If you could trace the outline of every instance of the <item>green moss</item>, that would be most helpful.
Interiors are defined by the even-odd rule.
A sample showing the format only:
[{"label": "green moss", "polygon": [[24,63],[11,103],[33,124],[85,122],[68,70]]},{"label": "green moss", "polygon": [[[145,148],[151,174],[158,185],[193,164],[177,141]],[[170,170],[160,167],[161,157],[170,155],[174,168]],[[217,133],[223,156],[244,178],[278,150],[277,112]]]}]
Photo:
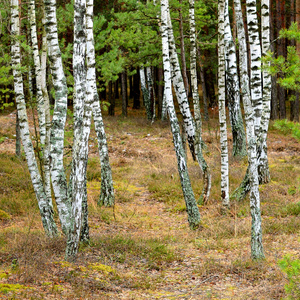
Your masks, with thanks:
[{"label": "green moss", "polygon": [[0,220],[10,220],[11,218],[11,216],[7,213],[4,211],[0,209]]},{"label": "green moss", "polygon": [[8,284],[0,283],[0,293],[6,294],[7,293],[12,291],[13,292],[17,291],[21,289],[25,289],[29,288],[19,284]]},{"label": "green moss", "polygon": [[98,263],[95,263],[88,265],[88,268],[96,271],[104,273],[106,275],[108,275],[110,273],[116,273],[116,270],[109,266]]},{"label": "green moss", "polygon": [[0,279],[7,279],[9,277],[9,273],[7,272],[1,271],[0,274]]}]

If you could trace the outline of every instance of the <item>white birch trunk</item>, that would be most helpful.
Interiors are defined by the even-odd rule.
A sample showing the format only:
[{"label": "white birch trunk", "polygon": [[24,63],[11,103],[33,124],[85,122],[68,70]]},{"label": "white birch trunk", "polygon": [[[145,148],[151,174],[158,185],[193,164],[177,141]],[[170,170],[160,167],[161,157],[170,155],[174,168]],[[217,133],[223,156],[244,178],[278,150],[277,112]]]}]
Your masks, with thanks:
[{"label": "white birch trunk", "polygon": [[43,60],[41,63],[38,46],[37,34],[36,27],[35,4],[35,0],[31,0],[29,4],[30,27],[31,31],[31,36],[32,48],[34,63],[36,77],[37,97],[37,108],[38,114],[39,126],[41,149],[43,153],[43,177],[45,192],[47,196],[49,204],[52,206],[51,186],[50,177],[49,152],[50,142],[50,112],[49,101],[45,78],[46,74],[46,61],[47,57],[46,48],[46,34],[43,28],[43,37],[42,56]]},{"label": "white birch trunk", "polygon": [[222,203],[225,208],[230,206],[229,197],[229,179],[228,156],[228,151],[227,128],[226,118],[225,99],[225,55],[224,32],[224,24],[225,0],[219,0],[218,7],[218,91],[219,113],[220,133],[221,155],[221,195]]},{"label": "white birch trunk", "polygon": [[169,52],[168,22],[168,11],[169,7],[168,0],[161,0],[161,23],[162,43],[163,61],[164,73],[165,89],[164,93],[166,98],[167,107],[170,119],[171,128],[175,150],[177,158],[178,165],[178,169],[181,181],[182,188],[187,210],[188,216],[189,226],[193,229],[198,227],[200,222],[200,215],[195,199],[193,191],[191,185],[189,177],[183,148],[180,135],[180,130],[179,125],[175,111],[173,100],[171,80],[171,70]]},{"label": "white birch trunk", "polygon": [[150,95],[149,90],[147,87],[145,72],[145,71],[144,67],[140,67],[140,78],[141,88],[143,96],[143,100],[146,111],[148,121],[149,120],[151,120],[151,111],[150,106],[151,108],[150,99]]},{"label": "white birch trunk", "polygon": [[174,38],[173,31],[170,14],[169,9],[167,18],[168,26],[168,35],[169,43],[170,59],[172,79],[173,86],[175,90],[178,103],[182,115],[190,151],[192,155],[194,160],[196,159],[195,150],[195,146],[194,142],[195,138],[195,130],[193,122],[193,119],[191,114],[187,97],[181,72]]},{"label": "white birch trunk", "polygon": [[199,160],[200,165],[203,172],[203,182],[204,182],[201,202],[206,203],[209,198],[211,186],[211,177],[209,168],[203,156],[202,149],[202,125],[200,107],[198,88],[197,72],[196,61],[196,42],[195,25],[195,21],[194,0],[189,0],[190,39],[190,62],[191,84],[192,92],[194,109],[195,127],[195,149],[196,155]]},{"label": "white birch trunk", "polygon": [[250,88],[251,92],[252,104],[255,113],[254,118],[255,128],[255,132],[257,136],[259,135],[261,123],[262,105],[262,88],[261,65],[261,49],[259,35],[257,14],[256,5],[256,0],[246,0],[247,21],[248,31],[250,50],[250,75]]},{"label": "white birch trunk", "polygon": [[43,224],[45,231],[50,237],[57,236],[57,228],[53,218],[53,209],[46,195],[41,177],[38,168],[32,143],[30,137],[24,94],[22,74],[20,69],[21,65],[20,52],[19,31],[20,27],[19,20],[19,13],[18,0],[11,0],[11,31],[12,39],[11,54],[13,71],[14,81],[14,89],[16,97],[17,111],[20,125],[21,137],[33,187],[37,198]]},{"label": "white birch trunk", "polygon": [[53,84],[55,91],[55,104],[53,117],[51,126],[50,145],[50,153],[49,157],[50,161],[51,174],[52,184],[56,202],[60,220],[63,232],[66,234],[71,226],[71,221],[70,217],[71,211],[71,204],[68,198],[67,188],[67,184],[63,162],[64,142],[64,130],[67,112],[67,88],[66,79],[64,74],[60,48],[59,48],[57,28],[56,9],[56,0],[44,0],[45,10],[45,25],[47,37],[48,51],[52,76],[53,80]]},{"label": "white birch trunk", "polygon": [[[146,70],[147,78],[147,82],[149,97],[149,114],[151,114],[151,119],[153,122],[156,116],[155,113],[155,98],[153,82],[152,69],[151,67],[147,67]],[[152,109],[153,113],[151,113],[151,101],[153,101],[153,104]]]},{"label": "white birch trunk", "polygon": [[236,18],[238,42],[240,54],[239,58],[241,82],[241,90],[245,114],[246,130],[248,145],[247,149],[248,153],[250,189],[250,207],[252,220],[251,235],[251,254],[253,259],[260,259],[264,258],[262,239],[262,237],[260,203],[259,187],[257,163],[256,152],[257,154],[256,144],[256,140],[254,120],[254,112],[252,104],[251,97],[247,64],[247,59],[248,61],[244,24],[243,20],[240,0],[234,0]]},{"label": "white birch trunk", "polygon": [[38,45],[36,26],[35,7],[35,0],[30,0],[29,5],[29,16],[30,22],[31,38],[32,48],[34,63],[36,77],[37,99],[37,107],[39,124],[40,142],[43,149],[45,143],[46,131],[46,123],[44,105],[44,99],[42,91],[41,76],[41,66]]},{"label": "white birch trunk", "polygon": [[46,82],[47,57],[47,40],[45,28],[45,13],[44,6],[42,3],[43,7],[43,16],[42,21],[43,25],[42,40],[41,66],[41,87],[43,95],[44,101],[45,121],[46,131],[45,136],[44,155],[43,160],[44,158],[44,181],[45,191],[49,199],[51,199],[51,205],[52,203],[51,181],[50,172],[50,156],[49,158],[50,150],[50,139],[51,127],[50,108],[49,97]]},{"label": "white birch trunk", "polygon": [[110,166],[106,135],[105,133],[99,98],[97,90],[96,81],[95,58],[94,38],[93,29],[93,0],[87,0],[87,46],[87,103],[92,103],[92,110],[98,142],[98,146],[100,159],[101,169],[101,191],[99,201],[99,205],[112,206],[114,205],[114,198],[115,200],[111,168]]},{"label": "white birch trunk", "polygon": [[66,260],[74,260],[78,250],[82,225],[82,211],[83,203],[87,201],[86,178],[86,171],[88,155],[88,142],[90,130],[91,116],[91,109],[89,106],[89,114],[84,118],[85,111],[86,81],[86,67],[85,63],[86,57],[86,21],[85,17],[86,11],[86,0],[74,0],[74,33],[73,56],[74,97],[73,103],[74,113],[74,130],[71,180],[70,184],[72,188],[70,188],[72,200],[72,212],[71,216],[72,220],[72,224],[68,236],[66,252]]},{"label": "white birch trunk", "polygon": [[229,13],[229,7],[228,0],[225,0],[225,16],[224,31],[225,53],[226,65],[225,65],[227,100],[228,100],[229,108],[230,121],[232,129],[233,143],[233,156],[242,157],[246,155],[246,139],[245,132],[241,110],[240,101],[240,92],[239,79],[237,70],[236,51],[235,46],[232,35],[230,26]]},{"label": "white birch trunk", "polygon": [[[264,67],[262,74],[263,80],[263,94],[261,126],[260,142],[261,152],[259,164],[258,169],[260,179],[260,183],[268,183],[270,180],[270,175],[268,163],[267,150],[267,133],[269,124],[271,109],[271,96],[272,78],[270,74],[269,74]],[[262,55],[264,56],[270,48],[270,5],[269,0],[262,0],[261,7],[261,26],[262,48]]]}]

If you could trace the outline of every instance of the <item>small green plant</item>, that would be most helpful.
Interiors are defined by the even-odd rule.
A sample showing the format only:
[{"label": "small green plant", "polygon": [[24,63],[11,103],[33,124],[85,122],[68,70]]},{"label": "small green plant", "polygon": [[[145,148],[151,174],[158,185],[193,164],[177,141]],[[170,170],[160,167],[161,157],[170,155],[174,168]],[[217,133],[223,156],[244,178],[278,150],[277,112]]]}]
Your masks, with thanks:
[{"label": "small green plant", "polygon": [[281,269],[287,276],[288,282],[289,283],[285,285],[285,290],[287,295],[286,299],[300,299],[300,260],[298,259],[293,259],[292,260],[291,255],[286,255],[283,259],[278,261],[278,264]]},{"label": "small green plant", "polygon": [[299,140],[300,140],[300,124],[289,121],[285,119],[283,120],[276,120],[273,127],[279,130],[285,134],[290,134],[295,138]]}]

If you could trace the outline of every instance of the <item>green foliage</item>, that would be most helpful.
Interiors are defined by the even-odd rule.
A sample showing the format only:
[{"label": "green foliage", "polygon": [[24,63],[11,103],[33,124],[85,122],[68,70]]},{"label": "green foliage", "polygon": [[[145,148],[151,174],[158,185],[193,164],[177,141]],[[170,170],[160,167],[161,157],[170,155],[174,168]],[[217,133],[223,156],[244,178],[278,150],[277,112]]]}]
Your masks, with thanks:
[{"label": "green foliage", "polygon": [[24,286],[19,284],[12,284],[0,283],[0,293],[7,294],[5,293],[11,292],[15,292],[21,289],[25,289],[28,288]]},{"label": "green foliage", "polygon": [[[283,87],[289,90],[300,91],[300,59],[297,53],[295,46],[287,46],[287,58],[280,56],[276,58],[274,57],[272,52],[270,50],[267,54],[263,59],[264,64],[264,68],[272,75],[279,74],[278,83]],[[279,36],[280,38],[284,38],[300,40],[300,32],[298,29],[297,23],[293,23],[288,29],[281,29]]]},{"label": "green foliage", "polygon": [[149,3],[145,5],[139,2],[131,0],[128,0],[118,4],[111,11],[107,11],[104,15],[95,16],[94,21],[95,46],[96,56],[96,65],[100,80],[104,82],[115,81],[120,73],[130,67],[137,67],[146,64],[157,65],[160,59],[161,47],[157,47],[160,43],[159,36],[158,23],[156,17],[158,8]]},{"label": "green foliage", "polygon": [[12,73],[12,69],[10,63],[10,48],[9,44],[10,40],[10,37],[7,24],[9,23],[10,14],[9,9],[9,1],[3,0],[0,4],[0,21],[1,19],[0,26],[0,111],[4,110],[4,109],[13,104],[8,103],[13,93],[12,88],[13,78]]},{"label": "green foliage", "polygon": [[285,134],[289,134],[291,135],[298,140],[300,140],[300,124],[289,121],[285,119],[283,120],[277,120],[275,121],[273,126]]},{"label": "green foliage", "polygon": [[288,284],[285,285],[285,290],[287,294],[287,298],[285,299],[300,299],[300,260],[298,259],[293,259],[292,260],[291,255],[285,255],[283,259],[278,261],[278,264],[283,272],[286,274],[288,280]]}]

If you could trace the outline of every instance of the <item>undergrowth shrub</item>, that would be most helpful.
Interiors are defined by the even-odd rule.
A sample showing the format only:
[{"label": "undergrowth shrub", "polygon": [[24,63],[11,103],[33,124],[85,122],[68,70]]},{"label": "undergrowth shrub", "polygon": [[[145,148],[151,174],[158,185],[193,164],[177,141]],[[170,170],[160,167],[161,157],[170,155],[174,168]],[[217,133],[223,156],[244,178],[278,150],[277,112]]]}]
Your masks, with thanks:
[{"label": "undergrowth shrub", "polygon": [[288,282],[289,283],[285,285],[285,290],[287,295],[286,299],[300,299],[300,260],[298,259],[292,259],[290,255],[286,255],[283,259],[278,261],[278,264],[283,272],[287,275]]},{"label": "undergrowth shrub", "polygon": [[300,124],[289,121],[285,119],[283,120],[276,120],[273,127],[279,130],[285,134],[290,134],[295,138],[299,140],[300,140]]}]

